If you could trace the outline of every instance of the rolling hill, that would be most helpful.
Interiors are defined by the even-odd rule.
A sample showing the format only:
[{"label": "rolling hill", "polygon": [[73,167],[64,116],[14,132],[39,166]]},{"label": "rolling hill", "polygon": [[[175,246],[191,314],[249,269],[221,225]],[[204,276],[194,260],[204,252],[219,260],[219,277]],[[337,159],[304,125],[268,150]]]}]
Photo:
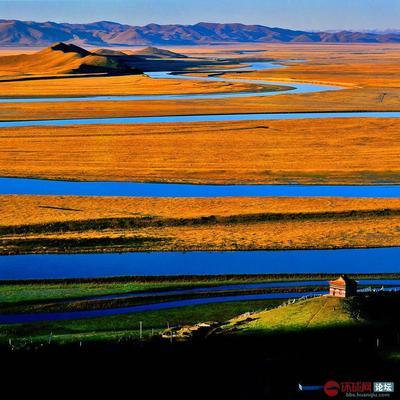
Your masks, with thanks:
[{"label": "rolling hill", "polygon": [[228,332],[233,328],[235,333],[243,333],[262,332],[267,333],[275,331],[288,330],[296,330],[316,327],[320,327],[356,323],[344,306],[345,301],[343,299],[326,296],[321,296],[285,306],[255,313],[249,316],[244,315],[237,318],[232,319],[226,327]]},{"label": "rolling hill", "polygon": [[100,48],[100,49],[95,50],[91,53],[98,55],[104,56],[121,57],[125,57],[130,54],[128,54],[122,51],[109,49],[105,48],[107,49]]},{"label": "rolling hill", "polygon": [[399,317],[397,312],[400,302],[399,293],[395,291],[362,293],[347,299],[328,296],[319,296],[272,309],[239,316],[230,320],[219,333],[240,334],[267,334],[277,332],[303,331],[310,329],[368,326],[387,324],[399,325]]},{"label": "rolling hill", "polygon": [[41,74],[46,75],[69,74],[106,73],[111,74],[138,73],[139,71],[122,62],[117,60],[113,57],[95,54],[75,45],[60,42],[38,52],[31,54],[24,54],[0,57],[0,75],[36,75]]},{"label": "rolling hill", "polygon": [[174,52],[171,51],[150,46],[144,49],[135,52],[134,54],[136,55],[143,56],[147,58],[188,58],[185,55]]},{"label": "rolling hill", "polygon": [[330,43],[400,43],[400,33],[396,32],[377,33],[344,31],[338,32],[310,32],[268,27],[260,25],[247,25],[236,23],[223,24],[202,22],[194,25],[180,25],[176,24],[168,25],[149,24],[144,26],[132,26],[106,21],[84,24],[78,24],[8,20],[0,20],[0,46],[47,46],[57,41],[72,42],[81,45],[87,44],[96,46],[113,45],[187,45],[225,43],[273,43],[277,42],[288,43],[317,42]]}]

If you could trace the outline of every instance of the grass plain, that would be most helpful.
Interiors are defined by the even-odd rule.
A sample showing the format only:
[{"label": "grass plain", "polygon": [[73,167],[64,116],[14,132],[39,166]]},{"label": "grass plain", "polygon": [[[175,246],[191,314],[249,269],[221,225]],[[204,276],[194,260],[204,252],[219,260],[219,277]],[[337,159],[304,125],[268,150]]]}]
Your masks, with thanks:
[{"label": "grass plain", "polygon": [[[351,118],[283,121],[87,126],[4,128],[0,129],[0,176],[76,180],[103,180],[227,184],[251,183],[256,184],[300,183],[305,184],[356,184],[397,183],[399,179],[399,157],[396,145],[399,141],[400,126],[397,119]],[[346,200],[330,199],[328,205],[323,199],[145,199],[139,202],[133,199],[15,197],[2,197],[1,252],[6,253],[23,252],[161,250],[230,250],[394,246],[399,244],[397,202],[389,200]],[[310,94],[316,110],[336,111],[335,103],[346,109],[397,107],[399,46],[270,45],[267,50],[255,46],[257,59],[293,60],[284,68],[253,72],[228,73],[227,77],[274,79],[289,82],[295,80],[336,84],[347,88],[336,92]],[[4,119],[59,118],[83,116],[89,117],[124,115],[147,115],[169,113],[257,112],[259,106],[274,112],[284,105],[285,111],[302,110],[312,111],[309,95],[286,94],[272,97],[205,101],[165,102],[161,101],[135,102],[19,103],[2,105],[0,113]],[[55,95],[182,93],[196,91],[231,90],[230,84],[171,80],[156,80],[137,75],[129,76],[63,78],[17,82],[0,82],[6,96]],[[188,53],[197,57],[207,55],[231,57],[232,64],[245,57],[239,54],[243,47],[224,48],[187,48]],[[347,100],[347,95],[358,107],[354,108]],[[304,58],[308,63],[296,61]]]}]

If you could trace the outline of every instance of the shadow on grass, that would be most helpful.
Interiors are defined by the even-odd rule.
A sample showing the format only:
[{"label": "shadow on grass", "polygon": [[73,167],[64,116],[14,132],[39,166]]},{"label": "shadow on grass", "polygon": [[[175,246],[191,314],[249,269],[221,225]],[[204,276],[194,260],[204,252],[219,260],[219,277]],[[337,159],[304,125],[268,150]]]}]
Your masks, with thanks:
[{"label": "shadow on grass", "polygon": [[[295,399],[315,397],[301,397],[298,388],[299,383],[322,385],[329,380],[346,381],[385,380],[397,381],[399,364],[381,357],[386,348],[399,347],[396,336],[396,327],[361,325],[287,332],[278,332],[266,335],[261,332],[256,332],[250,336],[218,335],[182,343],[155,338],[148,341],[123,340],[118,342],[85,343],[82,347],[77,343],[63,346],[48,345],[29,353],[3,354],[8,366],[17,365],[20,373],[26,369],[42,365],[50,365],[56,361],[73,362],[75,374],[88,372],[107,382],[117,382],[128,390],[133,376],[138,388],[144,386],[150,399],[155,387],[181,398],[185,395],[189,398],[195,393],[200,392],[212,398],[217,395],[224,399]],[[117,367],[129,364],[129,370]],[[56,374],[63,373],[62,367]],[[380,344],[376,345],[377,337]]]}]

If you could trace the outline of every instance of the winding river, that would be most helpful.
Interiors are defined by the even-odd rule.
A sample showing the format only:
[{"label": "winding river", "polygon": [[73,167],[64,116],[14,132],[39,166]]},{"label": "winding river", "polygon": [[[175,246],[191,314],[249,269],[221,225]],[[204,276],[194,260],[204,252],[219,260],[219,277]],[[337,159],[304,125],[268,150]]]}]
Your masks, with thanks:
[{"label": "winding river", "polygon": [[[155,79],[182,79],[224,82],[239,82],[266,86],[266,90],[238,92],[172,95],[168,94],[158,95],[95,96],[69,97],[0,98],[0,103],[64,102],[99,101],[180,100],[212,99],[250,97],[276,96],[284,93],[297,94],[342,90],[342,87],[308,83],[239,79],[232,79],[216,76],[201,77],[167,71],[161,72],[149,72],[149,76]],[[207,122],[240,121],[309,119],[326,118],[349,118],[353,117],[396,118],[400,117],[400,112],[328,112],[254,113],[230,114],[184,115],[136,117],[92,118],[35,120],[11,121],[0,121],[0,127],[54,126],[77,125],[110,124],[125,124]],[[284,67],[284,65],[268,62],[257,62],[252,64],[247,68],[234,71],[253,71]],[[267,91],[269,85],[276,85],[281,86],[283,90],[273,91]],[[215,73],[230,72],[226,71],[212,71]]]},{"label": "winding river", "polygon": [[[145,74],[154,79],[173,79],[184,80],[207,81],[230,83],[244,83],[265,86],[265,90],[237,92],[230,92],[191,94],[170,94],[148,95],[120,95],[98,96],[50,97],[42,97],[0,98],[0,103],[20,103],[65,102],[98,101],[130,101],[153,100],[185,100],[208,99],[215,99],[237,97],[262,97],[285,93],[285,92],[298,93],[309,93],[323,91],[338,90],[342,88],[330,85],[321,85],[308,83],[286,82],[258,80],[238,79],[232,79],[216,76],[216,75],[228,72],[239,72],[258,71],[262,70],[284,68],[283,64],[268,62],[251,62],[248,67],[220,70],[212,70],[207,72],[212,76],[192,76],[187,73],[168,71],[148,72]],[[282,86],[282,90],[278,91],[268,91],[269,85],[278,86]]]},{"label": "winding river", "polygon": [[[0,98],[0,103],[66,102],[87,101],[101,101],[180,100],[213,99],[243,97],[260,97],[276,95],[289,92],[301,94],[342,89],[340,87],[318,84],[290,82],[288,87],[288,82],[269,81],[261,80],[232,79],[216,76],[206,76],[198,77],[169,71],[149,72],[149,76],[155,79],[178,79],[244,83],[266,86],[266,90],[202,94],[162,95],[141,95],[107,96],[47,97]],[[287,114],[282,113],[278,114],[230,114],[202,115],[138,117],[118,118],[98,118],[64,119],[17,121],[0,121],[0,127],[49,126],[103,124],[161,123],[168,122],[202,122],[225,121],[241,121],[246,120],[269,119],[318,118],[319,113],[309,114],[305,113]],[[236,69],[230,71],[253,71],[284,67],[284,65],[268,62],[256,62],[250,64],[248,68]],[[267,91],[270,85],[277,85],[287,89],[277,91]],[[215,75],[229,70],[211,72]]]}]

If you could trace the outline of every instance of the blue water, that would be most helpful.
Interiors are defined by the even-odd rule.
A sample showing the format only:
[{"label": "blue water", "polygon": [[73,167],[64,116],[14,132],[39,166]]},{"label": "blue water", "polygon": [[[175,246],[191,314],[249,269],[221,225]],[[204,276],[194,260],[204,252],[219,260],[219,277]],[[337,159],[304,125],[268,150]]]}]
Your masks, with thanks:
[{"label": "blue water", "polygon": [[4,121],[0,122],[0,128],[5,127],[47,126],[83,125],[104,124],[102,125],[119,124],[134,124],[157,123],[213,122],[236,121],[282,120],[309,119],[334,118],[400,118],[400,112],[396,111],[388,112],[320,112],[298,113],[269,113],[247,114],[221,114],[199,115],[158,116],[146,117],[125,117],[103,118],[64,119],[44,120],[18,121]]},{"label": "blue water", "polygon": [[37,195],[71,195],[94,196],[120,196],[143,197],[203,197],[258,196],[298,197],[302,196],[317,197],[335,196],[340,197],[357,197],[395,198],[400,197],[400,185],[374,185],[362,186],[340,185],[198,185],[188,184],[154,183],[110,182],[111,181],[88,182],[58,181],[36,179],[14,178],[0,178],[0,194]]},{"label": "blue water", "polygon": [[262,251],[227,252],[168,252],[93,254],[76,254],[0,256],[0,280],[41,279],[97,277],[116,276],[146,276],[163,275],[168,276],[183,275],[244,274],[314,273],[379,273],[400,272],[400,247],[392,248],[358,249],[316,250]]},{"label": "blue water", "polygon": [[30,323],[31,322],[56,321],[72,319],[78,319],[100,317],[117,315],[130,314],[147,311],[162,310],[180,307],[206,304],[227,302],[272,299],[299,298],[305,296],[314,296],[328,293],[324,292],[296,293],[287,294],[283,293],[274,293],[253,295],[227,296],[181,300],[160,303],[118,308],[84,311],[66,312],[46,313],[16,314],[0,315],[0,324]]}]

